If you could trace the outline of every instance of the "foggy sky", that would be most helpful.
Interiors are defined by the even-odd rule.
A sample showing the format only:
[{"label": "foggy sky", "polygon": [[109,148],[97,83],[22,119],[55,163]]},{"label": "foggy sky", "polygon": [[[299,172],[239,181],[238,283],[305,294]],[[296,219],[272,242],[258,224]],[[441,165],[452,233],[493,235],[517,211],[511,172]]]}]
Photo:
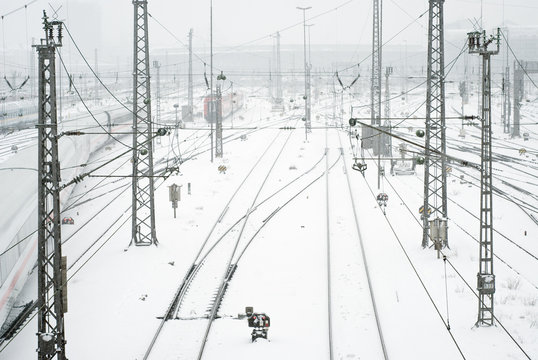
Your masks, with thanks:
[{"label": "foggy sky", "polygon": [[[311,27],[311,44],[370,44],[372,29],[372,0],[213,0],[213,23],[214,47],[220,51],[246,50],[254,46],[272,44],[269,35],[281,30],[281,44],[303,44],[302,11],[296,9],[297,6],[311,6],[307,13],[307,23],[315,25]],[[106,58],[109,53],[127,60],[133,47],[133,6],[130,0],[39,0],[28,7],[4,18],[2,29],[6,50],[27,49],[32,38],[42,38],[41,22],[42,10],[46,9],[50,17],[53,13],[49,2],[57,9],[60,5],[59,19],[64,20],[82,50],[93,59],[93,50],[99,48],[100,58]],[[194,28],[194,46],[203,53],[207,53],[209,46],[209,0],[148,0],[148,9],[153,18],[149,18],[150,36],[150,49],[175,48],[184,50],[183,46],[162,28],[155,20],[161,23],[185,44],[189,29]],[[398,34],[389,45],[409,44],[426,47],[428,13],[413,23],[428,7],[428,0],[383,0],[383,42]],[[505,23],[511,26],[534,26],[538,8],[538,3],[534,0],[483,0],[483,27],[488,31]],[[446,28],[454,24],[466,31],[474,30],[469,19],[480,20],[481,0],[447,0],[444,7]],[[1,0],[0,5],[0,16],[23,5],[31,0]],[[64,48],[71,54],[73,46],[68,43]],[[326,13],[312,20],[308,19]],[[339,6],[339,10],[329,11]]]}]

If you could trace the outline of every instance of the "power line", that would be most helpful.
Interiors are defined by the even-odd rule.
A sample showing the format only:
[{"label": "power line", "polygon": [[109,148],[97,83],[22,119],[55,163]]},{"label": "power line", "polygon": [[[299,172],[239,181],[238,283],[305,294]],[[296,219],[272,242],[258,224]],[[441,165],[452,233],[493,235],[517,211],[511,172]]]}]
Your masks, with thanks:
[{"label": "power line", "polygon": [[[119,143],[128,148],[132,151],[132,147],[126,144],[115,137],[112,133],[108,132],[104,126],[100,124],[98,120],[96,118],[83,99],[78,89],[74,83],[72,85],[79,99],[85,108],[92,118],[105,133],[106,133],[112,138]],[[67,69],[67,68],[60,53],[58,51],[58,55],[63,68],[69,79],[71,75]]]}]

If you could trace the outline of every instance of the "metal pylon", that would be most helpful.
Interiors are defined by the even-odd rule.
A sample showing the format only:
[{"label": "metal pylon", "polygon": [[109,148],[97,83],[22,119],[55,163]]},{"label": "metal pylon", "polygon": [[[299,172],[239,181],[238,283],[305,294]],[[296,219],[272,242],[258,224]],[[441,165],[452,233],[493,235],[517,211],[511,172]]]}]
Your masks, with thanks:
[{"label": "metal pylon", "polygon": [[[477,288],[479,292],[478,317],[477,325],[493,325],[494,319],[494,306],[495,278],[493,270],[493,237],[492,190],[492,153],[491,88],[491,56],[499,53],[500,43],[500,32],[498,28],[496,36],[486,37],[485,31],[468,33],[469,52],[478,54],[482,56],[482,101],[481,120],[482,124],[481,135],[481,184],[480,207],[480,228],[479,271],[477,275]],[[495,50],[488,50],[488,46],[493,44]]]},{"label": "metal pylon", "polygon": [[277,32],[276,37],[276,76],[275,74],[276,80],[276,92],[275,103],[278,105],[282,105],[283,100],[282,81],[281,67],[280,40],[280,34],[281,33]]},{"label": "metal pylon", "polygon": [[[161,105],[160,84],[160,69],[161,65],[159,61],[153,61],[153,65],[156,71],[156,80],[155,84],[156,88],[155,99],[156,97],[155,114],[156,112],[155,121],[158,124],[162,123],[161,122]],[[160,136],[156,138],[157,142],[157,144],[161,144],[161,138]]]},{"label": "metal pylon", "polygon": [[[371,81],[370,95],[371,97],[370,109],[371,119],[371,125],[375,125],[380,126],[381,110],[382,73],[382,0],[373,0],[372,56]],[[379,143],[381,135],[381,133],[370,128],[363,128],[363,144],[364,148],[372,148],[374,153],[377,154],[381,148]]]},{"label": "metal pylon", "polygon": [[525,63],[523,62],[518,63],[516,59],[514,62],[514,94],[513,98],[514,102],[514,110],[513,123],[511,137],[520,137],[520,116],[521,102],[523,101],[524,93],[524,72],[522,66],[519,65]]},{"label": "metal pylon", "polygon": [[133,0],[134,10],[134,53],[133,58],[134,62],[133,75],[133,155],[132,159],[133,165],[132,190],[132,238],[131,242],[138,246],[157,244],[155,225],[154,198],[153,157],[153,148],[152,141],[153,137],[151,111],[149,51],[147,0]]},{"label": "metal pylon", "polygon": [[215,146],[215,157],[222,158],[223,156],[222,122],[222,99],[221,86],[219,83],[216,88],[216,100],[215,104],[216,116]]},{"label": "metal pylon", "polygon": [[193,121],[193,83],[192,60],[192,45],[193,29],[190,29],[189,34],[189,62],[188,85],[188,110],[189,112],[187,121]]},{"label": "metal pylon", "polygon": [[[55,54],[56,47],[62,46],[62,23],[58,21],[49,22],[44,11],[44,21],[45,39],[41,39],[41,44],[35,46],[37,50],[39,66],[38,83],[39,88],[38,99],[39,103],[38,116],[38,264],[38,360],[45,360],[55,359],[60,360],[66,359],[65,349],[64,314],[67,310],[66,291],[66,276],[65,261],[62,257],[60,218],[60,168],[58,153]],[[58,29],[58,35],[55,40],[54,29]]]},{"label": "metal pylon", "polygon": [[[389,66],[390,67],[386,67],[385,76],[385,95],[384,114],[385,120],[383,125],[385,131],[391,132],[391,124],[390,120],[391,114],[390,91],[390,84],[389,79],[393,72],[393,68]],[[392,157],[392,136],[387,135],[383,133],[383,139],[384,137],[383,144],[384,146],[383,151],[383,155],[388,157]]]},{"label": "metal pylon", "polygon": [[511,111],[510,88],[510,68],[511,67],[507,66],[504,73],[502,87],[502,117],[501,115],[503,126],[503,131],[505,134],[509,134],[511,129]]},{"label": "metal pylon", "polygon": [[446,158],[445,107],[445,93],[444,82],[445,78],[444,67],[444,32],[443,9],[444,0],[429,0],[429,7],[428,56],[427,80],[425,157],[424,170],[424,206],[422,247],[427,248],[430,236],[437,250],[448,245],[447,226],[447,189]]}]

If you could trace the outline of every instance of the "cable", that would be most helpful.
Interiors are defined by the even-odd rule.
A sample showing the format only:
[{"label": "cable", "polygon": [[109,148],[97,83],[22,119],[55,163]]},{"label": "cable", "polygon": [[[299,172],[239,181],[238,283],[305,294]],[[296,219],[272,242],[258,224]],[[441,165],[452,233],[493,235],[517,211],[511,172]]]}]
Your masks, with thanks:
[{"label": "cable", "polygon": [[[387,216],[385,214],[384,217],[393,233],[405,256],[409,263],[422,286],[432,304],[444,325],[463,359],[467,359],[466,358],[461,349],[450,329],[450,327],[445,320],[427,288],[416,268],[403,245],[398,235]],[[364,180],[375,201],[376,197],[366,178],[365,177]]]},{"label": "cable", "polygon": [[[384,47],[395,38],[398,36],[425,15],[430,10],[426,10],[410,23],[403,28],[390,38],[382,44],[379,48],[380,50]],[[353,65],[342,69],[338,70],[338,72],[343,72],[363,63],[365,61],[369,59],[373,54],[374,53],[371,53],[368,55],[356,64]]]},{"label": "cable", "polygon": [[[450,263],[449,264],[467,286],[480,301],[479,296],[475,292],[451,262],[447,259],[445,254],[441,251],[441,253],[445,262],[445,270],[446,268],[446,262]],[[532,359],[528,355],[510,333],[498,319],[492,314],[494,318],[514,342],[522,352],[526,355],[528,359]],[[418,223],[421,228],[422,226],[413,214],[403,199],[395,189],[392,185],[391,186],[397,195],[407,208],[409,212]],[[398,238],[387,217],[385,217],[396,237]],[[447,322],[448,320],[448,298],[447,300]],[[398,239],[402,248],[406,254],[405,250],[402,244]],[[367,184],[370,189],[370,192],[373,193],[368,183]],[[411,261],[408,256],[408,260]],[[448,328],[448,329],[450,333],[450,328]]]},{"label": "cable", "polygon": [[[93,119],[104,132],[109,135],[116,141],[131,150],[133,150],[133,147],[126,144],[121,141],[115,137],[114,137],[112,133],[108,132],[103,125],[101,125],[84,101],[78,89],[73,82],[72,86],[84,107]],[[68,71],[62,57],[60,53],[58,51],[58,55],[61,62],[62,66],[68,77],[71,77],[71,75]]]},{"label": "cable", "polygon": [[534,86],[534,87],[538,89],[538,87],[534,81],[530,76],[527,71],[523,66],[518,58],[515,54],[506,37],[505,36],[504,31],[503,33],[502,28],[500,31],[505,41],[508,48],[521,69],[522,69],[527,77],[531,82]]}]

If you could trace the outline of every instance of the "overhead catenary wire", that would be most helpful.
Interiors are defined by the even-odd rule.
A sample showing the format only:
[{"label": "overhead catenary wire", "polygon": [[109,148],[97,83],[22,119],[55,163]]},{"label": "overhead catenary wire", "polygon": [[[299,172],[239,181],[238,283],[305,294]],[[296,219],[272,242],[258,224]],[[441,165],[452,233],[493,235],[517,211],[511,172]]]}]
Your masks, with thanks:
[{"label": "overhead catenary wire", "polygon": [[[474,291],[470,285],[456,268],[441,250],[441,253],[446,261],[457,274],[460,278],[479,300],[479,295]],[[503,324],[499,322],[498,318],[492,314],[494,319],[498,322],[506,333],[517,346],[525,355],[529,359],[531,359],[525,351],[508,330],[504,326]],[[423,226],[415,217],[403,198],[399,194],[394,187],[395,186],[390,185],[410,213],[416,221],[419,226]],[[412,262],[403,246],[398,237],[395,231],[387,217],[385,216],[388,223],[396,237],[401,247],[409,261]],[[372,195],[374,195],[368,183],[366,182],[369,188]],[[447,326],[447,328],[450,333],[450,330]],[[414,267],[415,266],[411,264]]]},{"label": "overhead catenary wire", "polygon": [[[84,107],[90,115],[92,118],[105,133],[111,136],[115,141],[132,150],[134,148],[131,146],[126,144],[118,139],[103,126],[96,118],[93,113],[89,108],[86,103],[83,99],[78,89],[73,82],[72,86]],[[67,68],[60,53],[58,51],[58,55],[63,68],[66,73],[69,78],[71,75],[67,69]]]},{"label": "overhead catenary wire", "polygon": [[[428,298],[432,304],[439,317],[443,323],[456,347],[462,358],[466,360],[466,358],[460,346],[451,330],[449,326],[443,317],[437,305],[433,299],[430,293],[418,271],[402,243],[396,231],[387,216],[383,215],[396,239],[405,256],[413,271],[423,288]],[[368,188],[374,199],[377,198],[365,177],[364,180]]]}]

